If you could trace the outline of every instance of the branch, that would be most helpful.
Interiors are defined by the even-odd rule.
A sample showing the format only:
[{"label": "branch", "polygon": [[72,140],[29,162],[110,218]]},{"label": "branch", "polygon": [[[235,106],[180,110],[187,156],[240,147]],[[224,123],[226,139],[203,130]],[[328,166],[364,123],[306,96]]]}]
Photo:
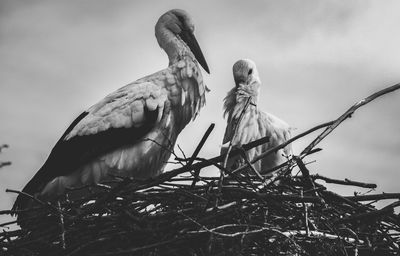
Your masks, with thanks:
[{"label": "branch", "polygon": [[340,219],[333,223],[338,224],[357,221],[364,219],[368,219],[370,222],[372,218],[375,218],[387,215],[392,213],[393,212],[393,208],[391,207],[386,208],[386,207],[382,209],[369,212],[366,213],[354,214],[348,217]]},{"label": "branch", "polygon": [[49,208],[55,212],[56,212],[59,214],[69,215],[65,213],[64,212],[53,205],[51,203],[42,201],[35,197],[29,194],[24,192],[11,189],[6,189],[6,192],[16,193],[23,196],[27,197],[36,202],[44,206]]},{"label": "branch", "polygon": [[289,195],[283,195],[285,194],[280,195],[267,193],[255,192],[245,189],[234,187],[223,187],[223,190],[227,192],[235,192],[239,193],[243,196],[246,195],[250,198],[261,198],[267,200],[287,201],[294,202],[304,202],[317,203],[321,203],[322,199],[318,197],[311,196]]},{"label": "branch", "polygon": [[[215,126],[215,125],[216,124],[212,123],[207,130],[203,136],[201,140],[197,146],[190,159],[186,166],[186,168],[187,168],[191,166],[198,155],[201,149],[204,145],[206,141],[211,133]],[[196,169],[195,173],[193,178],[192,187],[194,187],[199,177],[200,169]]]},{"label": "branch", "polygon": [[384,193],[382,194],[363,195],[353,196],[346,196],[345,198],[355,201],[370,201],[375,200],[394,199],[400,199],[400,193]]},{"label": "branch", "polygon": [[339,184],[344,185],[356,186],[366,188],[368,188],[374,189],[378,186],[375,184],[369,183],[365,183],[354,181],[348,180],[350,179],[341,180],[333,179],[317,174],[311,176],[314,180],[318,179],[323,180],[327,183]]},{"label": "branch", "polygon": [[11,162],[9,161],[5,162],[0,162],[0,168],[11,165]]},{"label": "branch", "polygon": [[207,130],[203,136],[201,140],[197,146],[194,152],[188,162],[187,167],[189,167],[193,164],[194,160],[197,156],[199,153],[201,149],[204,145],[206,141],[211,133],[215,126],[215,125],[216,124],[212,123]]},{"label": "branch", "polygon": [[[237,134],[237,130],[242,119],[244,115],[244,114],[248,107],[251,101],[252,97],[251,96],[247,98],[245,105],[235,125],[234,126],[234,130],[232,136],[229,143],[228,150],[227,150],[225,158],[224,157],[223,167],[226,168],[229,155],[232,149],[232,142]],[[222,177],[222,174],[221,175]]]},{"label": "branch", "polygon": [[304,149],[300,155],[303,156],[307,155],[314,147],[328,135],[338,126],[345,120],[350,117],[351,117],[354,112],[359,108],[367,104],[377,98],[381,96],[394,91],[400,89],[400,83],[399,83],[392,86],[388,87],[373,94],[368,97],[363,99],[355,104],[351,107],[330,126],[325,129],[311,144]]},{"label": "branch", "polygon": [[[339,239],[343,240],[349,243],[355,243],[364,244],[364,241],[360,240],[357,240],[353,238],[334,235],[328,233],[317,231],[309,231],[310,236],[318,238],[338,239]],[[284,235],[289,236],[296,236],[298,235],[303,236],[307,234],[306,230],[293,230],[289,231],[286,231],[282,232]]]}]

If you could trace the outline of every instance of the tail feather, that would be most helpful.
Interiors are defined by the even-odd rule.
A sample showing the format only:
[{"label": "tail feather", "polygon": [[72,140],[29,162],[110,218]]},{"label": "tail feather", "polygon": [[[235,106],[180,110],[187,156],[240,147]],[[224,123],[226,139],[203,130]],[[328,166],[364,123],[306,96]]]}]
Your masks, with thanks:
[{"label": "tail feather", "polygon": [[22,192],[25,194],[19,194],[12,208],[12,210],[17,217],[17,223],[21,228],[25,228],[27,225],[27,221],[23,221],[31,216],[30,211],[26,211],[35,206],[35,201],[31,198],[25,195],[26,194],[31,195],[29,196],[35,197],[38,192],[40,191],[43,186],[40,181],[40,178],[36,174],[27,184],[23,189]]}]

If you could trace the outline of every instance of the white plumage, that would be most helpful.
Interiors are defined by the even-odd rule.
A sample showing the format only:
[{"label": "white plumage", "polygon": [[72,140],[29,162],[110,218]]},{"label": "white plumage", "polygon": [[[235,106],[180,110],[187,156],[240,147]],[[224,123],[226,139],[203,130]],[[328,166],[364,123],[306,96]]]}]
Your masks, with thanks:
[{"label": "white plumage", "polygon": [[[192,19],[185,11],[176,9],[168,12],[161,16],[156,25],[155,32],[158,43],[167,53],[169,60],[168,68],[138,80],[119,89],[112,93],[80,115],[69,127],[53,149],[49,157],[43,166],[25,187],[23,191],[43,199],[49,200],[64,192],[66,188],[72,188],[103,181],[111,178],[110,174],[133,177],[141,179],[152,177],[161,173],[179,134],[189,121],[195,118],[205,103],[205,88],[198,62],[208,72],[208,67],[200,48],[193,34],[194,26]],[[20,195],[13,206],[15,210],[27,208],[32,201]]]},{"label": "white plumage", "polygon": [[[236,86],[229,91],[224,101],[224,114],[227,118],[227,125],[223,141],[224,145],[221,150],[221,153],[225,154],[229,145],[239,147],[242,145],[261,138],[267,136],[269,137],[269,142],[247,151],[247,156],[250,161],[263,152],[284,142],[290,138],[290,128],[288,124],[274,115],[261,111],[258,105],[261,83],[255,63],[247,59],[236,61],[233,67],[233,74]],[[291,155],[291,145],[274,153],[255,163],[253,166],[258,172],[264,172],[286,161],[288,156]],[[231,169],[238,167],[245,162],[242,157],[238,156],[228,160],[226,168]],[[250,103],[245,109],[246,103],[250,97]]]}]

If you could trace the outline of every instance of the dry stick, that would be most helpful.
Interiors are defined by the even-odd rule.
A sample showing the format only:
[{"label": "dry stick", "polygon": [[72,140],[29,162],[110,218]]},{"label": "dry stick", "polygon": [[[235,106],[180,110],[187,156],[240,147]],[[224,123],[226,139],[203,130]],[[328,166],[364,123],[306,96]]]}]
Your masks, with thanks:
[{"label": "dry stick", "polygon": [[[189,168],[193,163],[199,153],[201,149],[204,145],[206,141],[211,133],[215,126],[215,125],[216,124],[212,123],[207,130],[203,136],[200,142],[197,146],[195,150],[192,155],[192,156],[189,160],[188,165],[187,163],[186,168]],[[199,177],[200,169],[195,169],[195,172],[193,177],[193,181],[191,186],[194,187]]]},{"label": "dry stick", "polygon": [[16,219],[15,221],[13,221],[2,223],[1,222],[0,227],[4,227],[9,225],[17,223]]},{"label": "dry stick", "polygon": [[245,105],[240,115],[236,124],[235,123],[234,131],[232,135],[232,137],[229,144],[228,150],[225,157],[223,166],[226,168],[227,162],[230,152],[232,149],[232,142],[237,134],[237,130],[240,123],[246,110],[247,110],[248,106],[250,103],[252,97],[251,96],[247,98]]},{"label": "dry stick", "polygon": [[366,104],[381,96],[396,90],[400,88],[400,83],[399,83],[392,86],[388,87],[373,94],[363,99],[355,104],[351,107],[331,125],[324,130],[313,142],[304,149],[300,155],[303,156],[307,155],[315,146],[334,130],[340,124],[345,120],[351,116],[357,109]]},{"label": "dry stick", "polygon": [[311,176],[314,180],[318,179],[323,180],[327,183],[331,183],[343,185],[348,185],[361,187],[366,188],[370,188],[374,189],[378,186],[375,184],[369,183],[365,183],[354,181],[348,180],[350,179],[341,180],[333,179],[317,174]]},{"label": "dry stick", "polygon": [[2,239],[2,241],[7,240],[8,243],[11,244],[12,244],[12,240],[10,238],[9,232],[7,232],[7,231],[3,229],[2,232],[2,233],[5,238],[6,239]]},{"label": "dry stick", "polygon": [[[231,139],[229,143],[229,146],[224,159],[223,166],[225,168],[226,168],[228,159],[231,151],[232,149],[232,142],[237,134],[238,128],[241,121],[244,115],[244,114],[248,107],[251,101],[252,96],[249,96],[246,101],[245,105],[241,113],[240,114],[236,124],[235,124],[233,133]],[[221,169],[220,176],[218,183],[219,193],[221,192],[223,182],[224,178],[224,174]],[[217,197],[215,204],[216,208],[218,205],[218,199]]]},{"label": "dry stick", "polygon": [[[208,159],[196,157],[194,160],[200,161],[200,163],[209,163],[210,167],[212,165],[223,171],[225,173],[230,174],[228,175],[232,174],[232,173],[217,162],[212,161],[212,159]],[[233,174],[232,176],[237,182],[241,183],[241,177]],[[196,170],[200,170],[207,166],[202,166],[204,167],[198,167],[192,169]],[[188,180],[193,181],[193,178],[184,178],[181,180]],[[214,181],[218,179],[219,181],[219,177],[212,177],[213,180]],[[187,161],[187,159],[178,159],[178,161]],[[179,178],[173,178],[173,180],[179,180]],[[204,180],[204,177],[201,178],[202,179]],[[209,180],[211,177],[208,177]],[[215,159],[214,157],[213,159]],[[200,177],[198,178],[200,179]]]},{"label": "dry stick", "polygon": [[74,216],[75,218],[80,217],[100,209],[104,209],[101,207],[107,202],[115,198],[116,194],[118,193],[131,183],[132,183],[132,179],[129,177],[127,177],[115,187],[110,190],[104,197],[97,198],[95,203],[91,205],[87,208],[80,212],[78,215]]},{"label": "dry stick", "polygon": [[48,202],[46,202],[42,201],[31,195],[27,193],[20,191],[10,189],[6,189],[6,192],[16,193],[23,196],[27,197],[40,204],[47,207],[60,214],[66,214],[61,210],[60,210],[56,207]]},{"label": "dry stick", "polygon": [[349,222],[357,221],[363,219],[367,219],[371,220],[371,218],[374,218],[390,214],[393,212],[393,208],[391,207],[386,208],[386,207],[382,209],[369,212],[357,214],[352,215],[352,216],[340,219],[333,223],[338,224]]},{"label": "dry stick", "polygon": [[[174,151],[172,147],[172,149],[168,148],[168,146],[165,146],[153,139],[149,138],[145,138],[145,139],[142,140],[145,141],[150,141],[152,142],[158,146],[162,149],[167,151],[174,156],[176,157],[174,158],[178,158],[178,157]],[[178,162],[183,166],[184,166],[183,163]],[[166,135],[165,137],[167,137]]]},{"label": "dry stick", "polygon": [[193,163],[195,159],[199,153],[201,149],[204,145],[206,141],[211,133],[215,126],[215,125],[216,124],[212,123],[207,130],[203,136],[201,140],[197,146],[194,152],[188,162],[187,167],[190,167]]},{"label": "dry stick", "polygon": [[[310,229],[309,231],[308,218],[308,211],[307,206],[303,201],[302,204],[304,211],[304,218],[306,231],[306,235],[308,238],[309,234]],[[303,189],[300,190],[301,194],[300,194],[303,199],[304,194],[303,196]]]},{"label": "dry stick", "polygon": [[186,156],[184,152],[178,143],[177,146],[183,157],[184,158],[186,158]]},{"label": "dry stick", "polygon": [[[318,238],[337,239],[341,239],[349,243],[358,243],[363,244],[366,243],[362,240],[357,240],[353,238],[349,237],[344,237],[330,234],[325,232],[315,231],[309,231],[310,235],[313,237]],[[288,236],[295,236],[302,235],[306,235],[307,232],[303,230],[290,230],[292,231],[287,231],[281,232],[284,234]]]},{"label": "dry stick", "polygon": [[[297,164],[297,165],[302,173],[302,174],[305,179],[306,190],[315,189],[315,185],[313,181],[310,176],[310,172],[305,165],[300,157],[295,156],[294,158]],[[317,192],[313,193],[317,196],[318,196]]]},{"label": "dry stick", "polygon": [[[279,170],[283,167],[285,167],[287,166],[289,162],[293,162],[292,159],[287,159],[287,160],[279,165],[272,168],[266,170],[262,170],[261,173],[264,174],[269,174],[277,170]],[[310,155],[314,153],[318,152],[322,150],[321,148],[315,148],[317,149],[313,149],[308,155]],[[313,162],[308,162],[310,163],[306,163],[305,166],[311,163]],[[276,177],[279,178],[279,177],[280,176]],[[323,125],[325,125],[324,123]]]},{"label": "dry stick", "polygon": [[[235,156],[240,155],[242,150],[248,151],[249,150],[260,145],[264,144],[269,142],[269,136],[266,136],[248,143],[241,146],[241,149],[235,148],[230,152],[229,158],[231,158]],[[213,165],[214,165],[219,168],[224,168],[220,165],[215,163],[218,163],[223,162],[226,155],[227,154],[221,154],[221,155],[208,159],[201,158],[197,157],[194,160],[202,161],[199,163],[193,164],[193,166],[201,168],[207,167]],[[181,161],[188,161],[192,158],[177,158],[174,160]],[[207,165],[204,165],[203,161],[207,161]],[[169,172],[176,170],[178,169],[174,169]]]},{"label": "dry stick", "polygon": [[[254,158],[251,162],[252,164],[264,158],[270,154],[274,152],[276,152],[280,149],[285,147],[294,141],[311,133],[319,129],[332,125],[335,121],[330,121],[316,126],[302,133],[297,135],[294,137],[281,144],[262,153]],[[247,164],[246,164],[232,171],[232,173],[236,173],[242,171],[247,168]]]},{"label": "dry stick", "polygon": [[397,202],[394,202],[388,205],[383,208],[382,207],[382,211],[384,209],[391,209],[393,212],[393,209],[400,206],[400,201],[395,201]]},{"label": "dry stick", "polygon": [[329,197],[335,200],[349,205],[356,209],[361,208],[366,210],[370,210],[371,208],[361,204],[355,202],[340,195],[334,192],[326,190],[322,191],[320,193],[326,197]]},{"label": "dry stick", "polygon": [[5,162],[0,162],[0,168],[11,165],[12,163],[9,161]]},{"label": "dry stick", "polygon": [[[66,249],[65,237],[65,233],[64,218],[62,214],[62,213],[59,214],[60,219],[60,223],[61,233],[60,237],[61,239],[61,243],[62,249]],[[57,205],[60,212],[61,212],[61,207],[60,201],[57,201]]]},{"label": "dry stick", "polygon": [[265,180],[263,176],[256,170],[250,162],[250,161],[247,155],[246,156],[246,151],[242,148],[240,146],[239,150],[241,151],[241,154],[246,163],[248,164],[251,169],[261,181],[262,182],[266,181]]},{"label": "dry stick", "polygon": [[232,187],[223,187],[223,191],[230,193],[234,192],[239,193],[242,197],[251,198],[258,198],[268,200],[287,201],[294,202],[298,202],[321,203],[322,199],[318,197],[310,196],[287,195],[283,194],[275,194],[256,192],[247,189]]},{"label": "dry stick", "polygon": [[400,199],[400,193],[384,193],[382,194],[363,195],[357,196],[346,196],[345,198],[355,201],[370,201],[375,200],[394,199]]}]

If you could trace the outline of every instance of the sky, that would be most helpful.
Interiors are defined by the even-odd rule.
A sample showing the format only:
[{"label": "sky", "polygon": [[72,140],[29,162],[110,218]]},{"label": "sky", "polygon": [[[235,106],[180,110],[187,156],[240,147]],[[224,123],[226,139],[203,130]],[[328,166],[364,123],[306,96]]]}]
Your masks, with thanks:
[{"label": "sky", "polygon": [[[70,1],[46,0],[42,1],[0,0],[0,144],[6,143],[11,146],[0,154],[0,161],[12,161],[12,165],[0,169],[0,209],[10,209],[16,196],[5,192],[6,188],[21,189],[43,164],[55,143],[76,116],[111,92],[137,79],[167,67],[167,56],[159,47],[154,36],[154,26],[159,16],[170,9],[181,8],[190,13],[196,24],[195,33],[210,68],[211,74],[203,73],[204,80],[211,91],[207,96],[207,103],[194,123],[189,124],[181,134],[177,142],[189,156],[210,124],[215,122],[216,126],[200,154],[204,158],[219,154],[226,122],[222,117],[223,98],[233,86],[232,65],[237,59],[250,58],[256,62],[262,83],[259,106],[262,110],[280,117],[294,128],[294,135],[321,123],[335,119],[357,101],[380,89],[400,82],[400,1],[363,0],[333,1],[302,0],[258,1],[198,1],[178,0],[168,1],[88,0]],[[400,92],[394,92],[364,106],[342,124],[319,145],[324,150],[305,159],[311,172],[337,179],[349,179],[378,184],[377,192],[400,192],[400,134]],[[298,154],[319,133],[315,133],[293,143],[294,153]],[[328,186],[328,188],[345,195],[350,195],[355,191],[366,192],[356,187]]]}]

